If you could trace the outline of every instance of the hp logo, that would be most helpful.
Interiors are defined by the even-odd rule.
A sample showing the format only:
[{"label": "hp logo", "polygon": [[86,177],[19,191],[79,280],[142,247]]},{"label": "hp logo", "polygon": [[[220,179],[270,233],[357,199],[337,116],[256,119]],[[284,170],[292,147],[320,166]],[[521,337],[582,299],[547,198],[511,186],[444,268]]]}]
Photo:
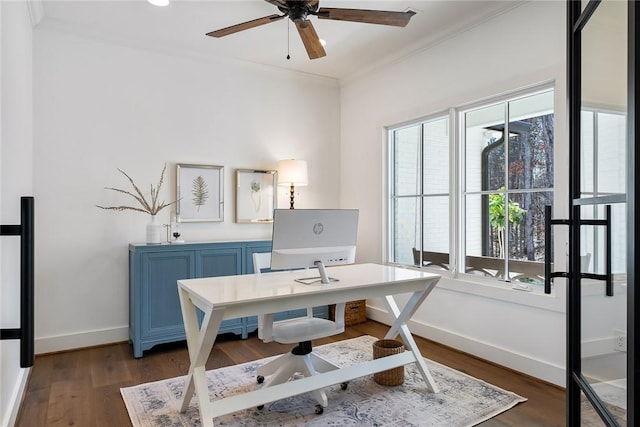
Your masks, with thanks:
[{"label": "hp logo", "polygon": [[323,233],[324,227],[322,223],[315,223],[313,227],[313,233],[317,235],[319,235]]}]

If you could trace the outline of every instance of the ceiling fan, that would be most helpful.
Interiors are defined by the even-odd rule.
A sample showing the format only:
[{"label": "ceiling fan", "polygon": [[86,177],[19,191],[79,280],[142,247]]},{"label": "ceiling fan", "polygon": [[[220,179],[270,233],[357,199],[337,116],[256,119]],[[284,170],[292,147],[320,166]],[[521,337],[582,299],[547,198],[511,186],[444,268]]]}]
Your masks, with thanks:
[{"label": "ceiling fan", "polygon": [[206,35],[218,38],[283,19],[287,17],[294,22],[310,59],[314,59],[326,56],[326,53],[314,28],[312,22],[307,18],[311,15],[315,15],[320,19],[325,19],[366,23],[405,27],[415,12],[411,11],[402,12],[356,9],[334,8],[319,8],[319,0],[264,0],[278,8],[282,15],[274,14],[231,26],[207,33]]}]

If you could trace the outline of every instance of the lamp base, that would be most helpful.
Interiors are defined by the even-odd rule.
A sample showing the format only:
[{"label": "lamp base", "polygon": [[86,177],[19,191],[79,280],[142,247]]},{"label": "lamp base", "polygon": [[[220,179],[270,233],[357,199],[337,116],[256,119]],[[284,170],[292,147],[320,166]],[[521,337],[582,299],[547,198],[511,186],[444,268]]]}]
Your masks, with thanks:
[{"label": "lamp base", "polygon": [[290,209],[294,209],[294,186],[292,183],[290,186]]}]

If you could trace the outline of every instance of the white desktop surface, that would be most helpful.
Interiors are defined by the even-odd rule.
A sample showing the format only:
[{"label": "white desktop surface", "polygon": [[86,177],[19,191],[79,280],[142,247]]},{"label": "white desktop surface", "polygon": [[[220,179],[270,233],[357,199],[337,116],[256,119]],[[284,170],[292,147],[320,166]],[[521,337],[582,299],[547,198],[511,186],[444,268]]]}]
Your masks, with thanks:
[{"label": "white desktop surface", "polygon": [[278,312],[291,308],[303,308],[322,304],[315,304],[315,300],[326,299],[326,304],[351,301],[354,294],[362,297],[362,288],[367,288],[367,297],[387,296],[389,283],[393,283],[395,294],[403,293],[403,281],[407,284],[405,292],[415,291],[415,279],[439,278],[439,275],[412,270],[374,264],[355,264],[327,268],[329,276],[340,281],[327,284],[316,283],[308,285],[295,282],[295,279],[317,276],[317,269],[232,276],[213,277],[197,279],[179,280],[178,286],[188,291],[193,303],[200,309],[225,306],[225,319],[268,313],[272,313],[273,304],[277,304]]},{"label": "white desktop surface", "polygon": [[[406,323],[435,286],[441,276],[435,274],[376,264],[355,264],[327,268],[328,275],[340,281],[327,284],[315,283],[308,286],[294,280],[317,275],[317,270],[308,270],[182,280],[178,280],[178,286],[191,362],[185,389],[182,411],[186,410],[195,391],[200,406],[201,422],[203,426],[212,426],[214,417],[327,386],[409,363],[416,363],[426,383],[434,393],[438,390],[411,334]],[[210,402],[207,391],[204,365],[212,349],[222,319],[242,317],[321,305],[325,305],[375,297],[382,297],[390,314],[395,320],[385,338],[392,339],[401,335],[407,349],[405,353],[363,363],[363,368],[351,367],[294,381],[269,388],[267,393],[258,390],[241,395]],[[400,311],[392,295],[413,293],[404,308]],[[200,327],[195,307],[203,311],[205,315]]]}]

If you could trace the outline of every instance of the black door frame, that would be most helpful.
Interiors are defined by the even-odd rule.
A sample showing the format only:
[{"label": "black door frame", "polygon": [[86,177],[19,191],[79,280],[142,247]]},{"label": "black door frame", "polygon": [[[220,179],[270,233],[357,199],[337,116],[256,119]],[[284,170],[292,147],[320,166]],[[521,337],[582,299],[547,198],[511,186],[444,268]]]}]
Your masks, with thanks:
[{"label": "black door frame", "polygon": [[[569,270],[567,292],[567,325],[566,329],[567,363],[566,379],[567,395],[567,426],[579,426],[581,415],[581,393],[585,395],[607,426],[619,425],[581,374],[581,345],[580,238],[580,204],[577,200],[581,196],[580,179],[580,155],[581,63],[581,31],[600,4],[600,0],[591,0],[583,9],[581,1],[567,0],[567,76],[570,159],[569,173],[570,179],[569,197],[570,211],[569,245],[570,249]],[[636,135],[640,135],[640,117],[640,108],[636,108],[636,103],[640,98],[639,88],[635,80],[637,56],[635,47],[640,46],[636,26],[640,9],[634,0],[628,2],[628,67],[627,146],[628,150],[627,171],[627,291],[627,425],[635,425],[636,411],[639,405],[635,385],[640,383],[640,364],[636,363],[635,356],[639,344],[635,337],[640,317],[635,314],[640,294],[635,292],[635,266],[637,261],[636,248],[639,241],[640,225],[634,211],[639,190],[635,186],[635,165],[640,163],[640,151],[635,148]]]}]

